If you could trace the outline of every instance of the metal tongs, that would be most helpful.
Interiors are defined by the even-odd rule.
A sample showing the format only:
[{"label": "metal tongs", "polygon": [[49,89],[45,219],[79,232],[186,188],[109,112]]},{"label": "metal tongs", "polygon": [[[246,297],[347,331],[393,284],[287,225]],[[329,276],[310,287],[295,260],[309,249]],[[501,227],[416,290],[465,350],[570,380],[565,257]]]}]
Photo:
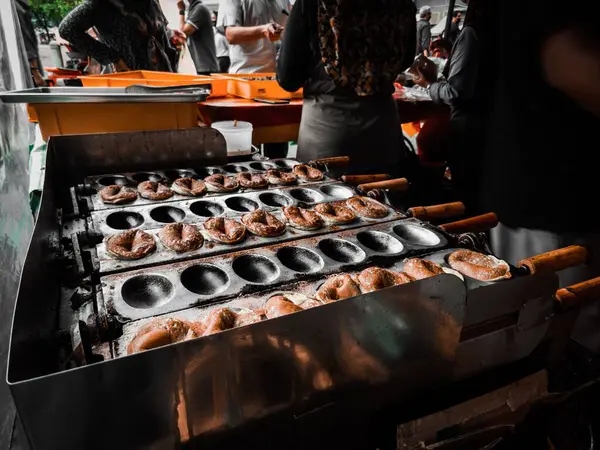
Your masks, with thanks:
[{"label": "metal tongs", "polygon": [[195,84],[193,85],[169,86],[130,85],[125,88],[125,93],[138,94],[190,94],[204,96],[210,95],[212,88],[211,84]]}]

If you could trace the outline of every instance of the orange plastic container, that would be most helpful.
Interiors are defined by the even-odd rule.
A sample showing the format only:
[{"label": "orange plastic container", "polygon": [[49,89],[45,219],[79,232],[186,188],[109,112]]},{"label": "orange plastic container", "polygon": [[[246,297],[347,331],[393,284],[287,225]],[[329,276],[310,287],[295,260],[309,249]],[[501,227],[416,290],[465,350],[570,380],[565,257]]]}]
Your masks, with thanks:
[{"label": "orange plastic container", "polygon": [[[292,94],[281,88],[275,78],[275,73],[255,73],[253,74],[211,74],[213,78],[220,78],[228,80],[227,89],[228,94],[231,95],[248,99],[262,98],[277,99],[289,99],[297,97],[302,97],[302,89]],[[267,76],[274,79],[261,80],[260,78],[267,78]]]},{"label": "orange plastic container", "polygon": [[34,110],[44,141],[54,135],[77,134],[156,130],[194,128],[198,126],[198,111],[196,102],[188,103],[57,103],[31,104],[27,107]]},{"label": "orange plastic container", "polygon": [[227,95],[227,81],[222,78],[163,72],[147,71],[142,70],[138,71],[123,72],[111,74],[91,76],[81,76],[79,77],[85,87],[126,87],[135,84],[139,84],[155,86],[175,86],[195,84],[211,84],[211,93],[210,98],[223,97]]}]

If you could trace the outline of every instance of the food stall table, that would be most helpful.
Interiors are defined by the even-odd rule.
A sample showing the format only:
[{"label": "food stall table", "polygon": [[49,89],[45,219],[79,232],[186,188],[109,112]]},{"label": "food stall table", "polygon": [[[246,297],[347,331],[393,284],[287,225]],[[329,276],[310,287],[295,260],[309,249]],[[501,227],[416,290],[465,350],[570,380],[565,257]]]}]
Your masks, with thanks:
[{"label": "food stall table", "polygon": [[[303,99],[294,99],[288,104],[272,104],[262,103],[247,99],[231,97],[209,99],[199,104],[199,111],[202,121],[209,125],[218,121],[235,120],[251,122],[254,128],[253,139],[253,144],[273,143],[297,140],[301,118]],[[447,107],[434,104],[430,101],[421,101],[415,102],[402,99],[396,99],[402,123],[418,122],[447,111]]]},{"label": "food stall table", "polygon": [[303,103],[302,99],[291,100],[290,104],[266,104],[247,99],[232,97],[210,99],[199,104],[199,111],[201,119],[208,125],[219,121],[234,120],[250,122],[254,126],[253,137],[253,144],[285,142],[297,140]]}]

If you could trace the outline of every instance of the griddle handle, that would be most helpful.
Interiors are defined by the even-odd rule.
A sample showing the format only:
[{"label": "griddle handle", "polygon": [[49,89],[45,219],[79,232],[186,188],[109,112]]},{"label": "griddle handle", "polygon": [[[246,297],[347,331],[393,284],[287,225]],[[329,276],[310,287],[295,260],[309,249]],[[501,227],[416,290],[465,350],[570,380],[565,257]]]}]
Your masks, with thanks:
[{"label": "griddle handle", "polygon": [[338,166],[347,166],[350,162],[350,158],[347,156],[341,156],[339,157],[322,158],[315,160],[309,162],[310,165],[317,166],[325,166],[329,167]]},{"label": "griddle handle", "polygon": [[487,231],[497,226],[498,224],[498,218],[495,213],[489,213],[446,224],[440,225],[440,228],[444,231],[451,234],[474,233]]},{"label": "griddle handle", "polygon": [[589,302],[597,300],[600,300],[600,277],[564,288],[558,290],[555,295],[555,299],[557,303],[558,309],[562,312],[568,311],[580,307]]},{"label": "griddle handle", "polygon": [[355,186],[362,184],[383,181],[387,180],[391,177],[387,174],[375,174],[371,175],[345,175],[340,178],[345,183]]},{"label": "griddle handle", "polygon": [[565,248],[552,251],[525,259],[519,262],[517,266],[528,271],[530,274],[543,273],[551,273],[558,272],[565,269],[586,263],[588,259],[588,252],[586,248],[582,246],[573,245]]},{"label": "griddle handle", "polygon": [[370,191],[379,189],[394,192],[405,192],[409,187],[409,181],[405,178],[398,178],[400,179],[395,179],[377,182],[369,183],[362,184],[358,185],[358,189],[366,194]]},{"label": "griddle handle", "polygon": [[425,221],[429,221],[463,216],[465,212],[465,205],[461,202],[452,202],[454,203],[449,203],[424,207],[415,207],[408,209],[408,213],[413,217]]}]

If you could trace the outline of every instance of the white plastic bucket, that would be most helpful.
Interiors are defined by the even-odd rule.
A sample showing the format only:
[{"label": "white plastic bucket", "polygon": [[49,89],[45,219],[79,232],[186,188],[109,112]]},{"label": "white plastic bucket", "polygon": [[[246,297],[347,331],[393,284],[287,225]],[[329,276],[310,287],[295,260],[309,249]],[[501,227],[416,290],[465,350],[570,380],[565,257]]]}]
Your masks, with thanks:
[{"label": "white plastic bucket", "polygon": [[252,153],[252,138],[253,128],[252,123],[240,121],[223,121],[213,123],[212,127],[221,133],[225,138],[227,146],[227,153],[229,156],[234,155],[246,155]]}]

